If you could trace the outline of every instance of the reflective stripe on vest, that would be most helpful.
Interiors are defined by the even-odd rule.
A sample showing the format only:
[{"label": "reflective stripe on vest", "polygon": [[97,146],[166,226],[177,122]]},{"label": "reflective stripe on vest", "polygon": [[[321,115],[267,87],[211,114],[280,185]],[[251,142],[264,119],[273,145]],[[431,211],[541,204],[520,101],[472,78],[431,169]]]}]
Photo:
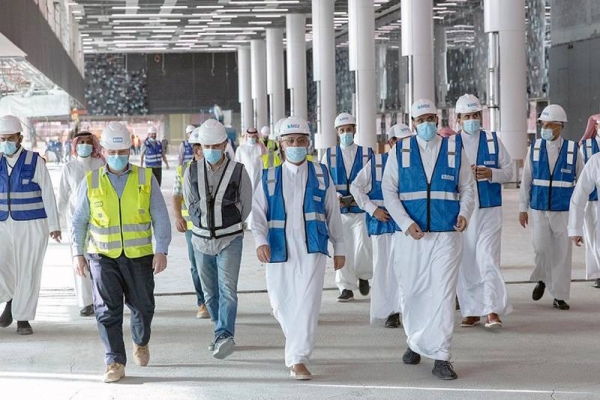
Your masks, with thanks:
[{"label": "reflective stripe on vest", "polygon": [[[362,146],[357,146],[357,149],[349,178],[346,170],[341,149],[339,145],[327,149],[327,155],[326,160],[337,192],[344,196],[350,195],[350,186],[371,155],[373,151],[369,148],[366,154]],[[350,207],[344,207],[340,209],[341,213],[361,213],[365,212],[357,206],[352,206]]]},{"label": "reflective stripe on vest", "polygon": [[[481,131],[478,147],[476,165],[497,169],[499,168],[499,147],[496,132],[488,133]],[[480,208],[484,208],[497,207],[502,205],[502,187],[500,183],[493,183],[486,179],[477,180],[477,190]]]},{"label": "reflective stripe on vest", "polygon": [[577,145],[574,141],[564,140],[553,171],[550,173],[548,154],[546,146],[546,141],[542,139],[537,139],[532,145],[530,152],[530,156],[532,168],[532,182],[530,196],[530,206],[532,209],[545,211],[568,211],[571,196],[574,190],[576,178]]},{"label": "reflective stripe on vest", "polygon": [[[368,194],[370,200],[378,207],[386,211],[387,211],[383,203],[382,182],[382,178],[388,157],[388,153],[380,154],[376,154],[372,153],[370,161],[371,175],[371,190]],[[379,221],[374,217],[367,213],[366,218],[367,229],[369,236],[390,233],[401,230],[392,218],[386,222]]]},{"label": "reflective stripe on vest", "polygon": [[131,169],[120,199],[110,181],[105,167],[87,173],[86,178],[88,189],[87,193],[90,206],[89,236],[88,253],[104,255],[111,258],[117,258],[124,252],[128,258],[137,258],[153,254],[150,208],[152,173],[150,169],[130,164]]},{"label": "reflective stripe on vest", "polygon": [[23,149],[9,175],[6,156],[0,154],[0,221],[5,221],[10,216],[13,220],[22,221],[41,219],[47,218],[42,196],[41,187],[33,180],[39,157],[38,153]]},{"label": "reflective stripe on vest", "polygon": [[[193,224],[189,215],[189,212],[184,199],[182,199],[181,208],[181,213],[183,217],[186,221],[188,230],[192,230]],[[177,173],[179,176],[181,182],[183,186],[183,174],[184,176],[183,166],[179,165],[177,169]],[[188,161],[188,162],[184,164],[186,169],[190,166],[191,162],[192,161]]]},{"label": "reflective stripe on vest", "polygon": [[276,167],[282,164],[282,160],[280,156],[279,152],[273,151],[269,151],[268,153],[262,156],[263,169],[267,169],[271,168]]},{"label": "reflective stripe on vest", "polygon": [[[308,174],[303,205],[307,253],[320,253],[328,255],[328,240],[329,236],[326,222],[325,207],[326,194],[330,183],[327,167],[323,164],[307,162]],[[282,166],[267,169],[262,178],[263,188],[267,202],[267,220],[269,228],[267,239],[271,252],[270,263],[286,262],[288,257],[287,248],[287,241],[285,229],[287,219],[283,192],[282,175]]]},{"label": "reflective stripe on vest", "polygon": [[208,179],[206,161],[196,162],[190,171],[192,175],[192,187],[196,192],[197,201],[192,204],[188,205],[189,214],[193,222],[192,233],[206,239],[219,238],[236,234],[243,232],[243,223],[238,205],[240,201],[240,187],[243,169],[243,165],[234,161],[227,160],[220,180],[213,195],[208,187]]},{"label": "reflective stripe on vest", "polygon": [[418,224],[423,232],[440,232],[453,231],[460,211],[460,196],[458,187],[461,163],[462,143],[460,136],[456,135],[449,138],[443,138],[441,144],[436,164],[429,182],[422,161],[417,138],[413,136],[402,140],[401,145],[396,145],[399,174],[399,197],[408,214],[413,221]]},{"label": "reflective stripe on vest", "polygon": [[[587,139],[584,143],[582,149],[584,157],[584,163],[587,163],[591,156],[599,152],[600,152],[600,145],[599,147],[597,136],[595,138]],[[598,191],[596,187],[590,195],[588,201],[598,201]]]},{"label": "reflective stripe on vest", "polygon": [[146,147],[145,154],[145,159],[146,167],[162,167],[162,147],[161,143],[157,141],[152,145],[148,139],[145,142]]}]

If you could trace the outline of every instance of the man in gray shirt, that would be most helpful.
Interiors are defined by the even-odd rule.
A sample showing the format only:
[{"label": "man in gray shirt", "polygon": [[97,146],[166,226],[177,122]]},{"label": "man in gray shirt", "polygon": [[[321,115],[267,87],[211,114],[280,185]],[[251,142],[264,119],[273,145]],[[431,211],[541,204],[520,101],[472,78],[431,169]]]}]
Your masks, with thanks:
[{"label": "man in gray shirt", "polygon": [[[125,376],[126,354],[122,333],[124,299],[131,312],[131,326],[134,360],[139,366],[147,366],[150,357],[148,345],[155,306],[154,295],[154,275],[163,271],[167,265],[167,253],[171,238],[171,228],[167,208],[159,186],[150,169],[138,167],[129,163],[131,136],[126,127],[117,122],[111,122],[102,133],[101,143],[107,162],[106,166],[88,173],[79,188],[77,205],[72,221],[73,250],[76,273],[83,277],[89,271],[92,277],[94,308],[100,337],[105,349],[105,360],[107,367],[103,380],[107,383],[117,381]],[[156,239],[156,248],[152,246],[152,233]]]},{"label": "man in gray shirt", "polygon": [[204,160],[194,161],[186,171],[184,178],[183,194],[193,226],[192,231],[192,243],[201,279],[206,305],[215,324],[214,338],[209,347],[215,358],[222,359],[230,355],[234,348],[235,321],[237,314],[237,288],[243,244],[244,222],[251,211],[252,199],[252,184],[243,164],[228,159],[225,155],[227,140],[225,127],[217,120],[208,120],[193,132],[191,137],[197,137],[203,149]]}]

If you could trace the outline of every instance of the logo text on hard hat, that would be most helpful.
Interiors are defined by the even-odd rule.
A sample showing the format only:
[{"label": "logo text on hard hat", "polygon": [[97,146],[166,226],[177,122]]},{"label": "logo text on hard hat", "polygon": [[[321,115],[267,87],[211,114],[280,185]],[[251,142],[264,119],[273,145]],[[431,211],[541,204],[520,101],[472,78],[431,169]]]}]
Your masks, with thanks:
[{"label": "logo text on hard hat", "polygon": [[475,107],[478,105],[475,103],[469,103],[468,102],[467,107]]},{"label": "logo text on hard hat", "polygon": [[418,105],[417,108],[419,110],[425,108],[430,108],[430,105],[428,104],[421,104],[423,105]]},{"label": "logo text on hard hat", "polygon": [[298,129],[300,128],[300,124],[288,124],[287,127],[288,129],[292,129],[294,128]]},{"label": "logo text on hard hat", "polygon": [[123,143],[123,138],[121,137],[113,137],[113,143]]}]

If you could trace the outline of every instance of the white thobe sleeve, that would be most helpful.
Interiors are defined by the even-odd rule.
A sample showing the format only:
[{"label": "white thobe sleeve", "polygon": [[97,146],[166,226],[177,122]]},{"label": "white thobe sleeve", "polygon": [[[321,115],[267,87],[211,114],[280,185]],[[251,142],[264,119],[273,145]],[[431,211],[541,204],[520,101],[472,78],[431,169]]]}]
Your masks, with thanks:
[{"label": "white thobe sleeve", "polygon": [[600,164],[600,158],[595,155],[593,155],[583,169],[579,178],[572,196],[570,202],[568,226],[568,236],[583,236],[583,225],[586,205],[587,205],[589,196],[596,187],[596,178],[600,172],[599,170]]},{"label": "white thobe sleeve", "polygon": [[390,150],[389,155],[383,175],[382,182],[382,188],[384,200],[384,204],[393,219],[406,234],[409,228],[414,222],[407,213],[400,200],[399,195],[399,179],[398,164],[396,156],[396,148],[395,146]]},{"label": "white thobe sleeve", "polygon": [[241,163],[242,163],[242,156],[241,154],[243,150],[243,146],[241,145],[240,145],[235,152],[235,157],[234,161]]},{"label": "white thobe sleeve", "polygon": [[531,148],[528,149],[527,155],[524,161],[524,165],[521,183],[520,190],[520,195],[519,212],[528,212],[529,208],[530,193],[531,189],[532,181],[532,170],[531,165],[530,154]]},{"label": "white thobe sleeve", "polygon": [[258,157],[253,160],[252,161],[252,171],[251,171],[253,174],[252,181],[254,184],[253,190],[255,191],[257,189],[259,180],[262,180],[263,172],[263,165],[262,158]]},{"label": "white thobe sleeve", "polygon": [[459,179],[458,188],[460,195],[460,210],[459,214],[469,220],[473,212],[475,205],[475,180],[465,151],[461,151],[461,167],[459,173]]},{"label": "white thobe sleeve", "polygon": [[585,164],[583,157],[577,157],[576,166],[576,177],[578,180],[581,175]]},{"label": "white thobe sleeve", "polygon": [[512,159],[508,153],[508,152],[500,139],[498,139],[498,161],[499,167],[498,169],[492,168],[492,176],[491,183],[503,183],[507,182],[512,178],[513,172],[512,163]]},{"label": "white thobe sleeve", "polygon": [[378,207],[371,200],[368,195],[372,188],[371,160],[369,160],[361,170],[350,186],[350,192],[354,198],[358,206],[372,216],[375,211]]},{"label": "white thobe sleeve", "polygon": [[253,196],[252,207],[252,233],[255,243],[255,248],[265,245],[268,245],[267,238],[268,233],[267,210],[267,202],[263,187],[262,178],[256,186],[256,189]]},{"label": "white thobe sleeve", "polygon": [[35,172],[32,181],[36,183],[40,186],[42,194],[42,198],[47,216],[48,220],[49,232],[60,231],[60,224],[56,200],[51,180],[44,161],[40,156],[37,163]]},{"label": "white thobe sleeve", "polygon": [[58,209],[59,215],[66,216],[70,198],[71,190],[69,182],[69,165],[66,165],[63,169],[60,180],[58,196]]},{"label": "white thobe sleeve", "polygon": [[331,175],[329,177],[330,184],[327,190],[325,198],[325,211],[328,229],[329,231],[329,240],[332,244],[334,249],[334,256],[346,256],[346,251],[345,242],[338,197]]}]

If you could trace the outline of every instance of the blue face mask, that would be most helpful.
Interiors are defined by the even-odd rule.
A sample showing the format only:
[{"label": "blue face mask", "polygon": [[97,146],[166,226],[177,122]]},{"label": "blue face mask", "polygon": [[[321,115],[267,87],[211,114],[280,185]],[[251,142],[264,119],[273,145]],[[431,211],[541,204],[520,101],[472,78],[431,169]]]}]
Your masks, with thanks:
[{"label": "blue face mask", "polygon": [[213,164],[215,164],[221,159],[223,152],[221,149],[203,149],[203,153],[204,157],[208,163]]},{"label": "blue face mask", "polygon": [[463,121],[462,125],[463,129],[464,132],[470,135],[473,135],[479,132],[481,127],[481,121],[476,119],[471,119],[473,120],[467,120]]},{"label": "blue face mask", "polygon": [[81,157],[85,158],[90,156],[93,150],[93,146],[89,144],[78,144],[76,147],[77,154]]},{"label": "blue face mask", "polygon": [[305,147],[287,147],[285,150],[286,159],[293,163],[300,163],[304,161],[306,159],[307,155],[307,148]]},{"label": "blue face mask", "polygon": [[354,142],[354,135],[351,133],[343,133],[345,134],[340,134],[340,144],[345,147],[351,146]]},{"label": "blue face mask", "polygon": [[252,137],[253,138],[249,138],[249,144],[253,145],[256,144],[257,141],[256,138]]},{"label": "blue face mask", "polygon": [[4,153],[6,155],[10,156],[14,154],[17,150],[17,146],[16,142],[8,141],[3,141],[5,142],[0,142],[0,153]]},{"label": "blue face mask", "polygon": [[434,138],[437,132],[436,122],[424,122],[418,125],[417,126],[417,135],[422,139],[428,142]]},{"label": "blue face mask", "polygon": [[553,140],[554,132],[552,129],[541,128],[541,135],[542,139],[549,141],[551,141]]},{"label": "blue face mask", "polygon": [[115,171],[119,172],[125,170],[126,166],[128,165],[129,157],[128,155],[109,155],[107,159],[107,163],[110,168]]}]

